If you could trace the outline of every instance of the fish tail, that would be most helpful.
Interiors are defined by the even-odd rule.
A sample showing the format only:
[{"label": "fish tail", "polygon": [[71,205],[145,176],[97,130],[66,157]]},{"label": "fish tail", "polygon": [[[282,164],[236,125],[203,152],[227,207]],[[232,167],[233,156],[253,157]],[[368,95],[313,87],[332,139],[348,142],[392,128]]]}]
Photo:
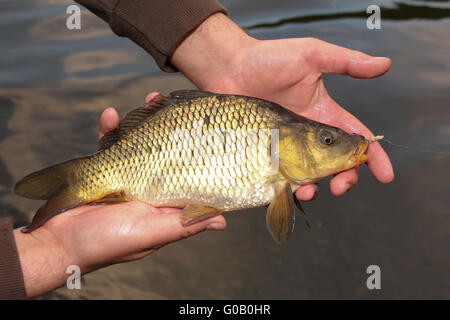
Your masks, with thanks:
[{"label": "fish tail", "polygon": [[35,199],[44,199],[48,201],[36,212],[31,224],[20,231],[27,233],[32,231],[40,226],[51,218],[60,213],[88,202],[86,199],[79,195],[76,189],[78,184],[75,172],[80,161],[83,161],[88,157],[72,160],[46,168],[30,174],[22,179],[15,185],[14,192],[18,195],[28,198]]}]

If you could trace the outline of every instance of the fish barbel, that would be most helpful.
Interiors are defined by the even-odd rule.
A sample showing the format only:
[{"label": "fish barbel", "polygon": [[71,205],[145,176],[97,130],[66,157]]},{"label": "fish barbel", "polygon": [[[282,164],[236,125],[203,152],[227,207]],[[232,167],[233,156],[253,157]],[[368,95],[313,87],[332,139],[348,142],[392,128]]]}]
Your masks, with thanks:
[{"label": "fish barbel", "polygon": [[37,212],[30,225],[24,228],[22,232],[30,232],[43,224],[52,217],[69,209],[85,204],[96,202],[114,203],[137,200],[159,207],[169,206],[182,208],[181,221],[184,226],[225,212],[269,205],[266,217],[267,227],[276,242],[286,241],[293,230],[296,209],[304,212],[292,194],[303,184],[315,182],[330,175],[356,166],[368,160],[365,154],[369,141],[360,135],[347,133],[340,129],[304,118],[272,102],[252,97],[197,91],[176,91],[165,97],[161,95],[139,108],[128,113],[117,129],[106,134],[99,142],[99,151],[86,157],[70,160],[30,174],[16,184],[15,192],[23,197],[48,200]]}]

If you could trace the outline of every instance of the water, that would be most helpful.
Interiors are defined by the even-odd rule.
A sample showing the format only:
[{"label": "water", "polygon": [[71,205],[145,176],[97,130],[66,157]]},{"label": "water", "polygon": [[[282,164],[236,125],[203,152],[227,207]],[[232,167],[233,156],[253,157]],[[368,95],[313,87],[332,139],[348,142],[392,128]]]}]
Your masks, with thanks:
[{"label": "water", "polygon": [[[119,298],[268,299],[333,298],[450,298],[450,203],[448,197],[450,170],[448,154],[428,154],[385,145],[395,168],[396,180],[388,185],[381,185],[372,178],[366,168],[361,169],[358,187],[341,197],[331,196],[326,181],[320,183],[320,195],[316,201],[304,205],[312,225],[311,231],[299,220],[294,233],[287,244],[276,245],[266,231],[264,209],[227,214],[228,229],[220,233],[206,233],[170,245],[142,260],[103,269],[83,277],[82,291],[61,289],[48,294],[44,298]],[[18,198],[11,191],[14,183],[25,174],[57,162],[95,151],[99,115],[104,108],[114,105],[122,115],[141,103],[147,92],[194,88],[181,74],[163,74],[147,54],[128,40],[114,35],[102,21],[86,11],[82,12],[82,31],[70,31],[65,28],[65,9],[72,1],[0,1],[0,109],[0,215],[14,217],[16,227],[29,222],[40,202]],[[336,75],[325,75],[325,84],[332,97],[358,117],[377,134],[382,134],[393,142],[437,151],[450,150],[450,115],[448,103],[450,96],[450,3],[446,1],[300,1],[222,0],[232,18],[256,38],[313,37],[378,56],[388,56],[394,61],[391,71],[380,79],[358,80]],[[364,11],[371,3],[382,7],[382,30],[367,30]],[[366,268],[372,264],[380,265],[382,290],[371,291],[366,288]]]}]

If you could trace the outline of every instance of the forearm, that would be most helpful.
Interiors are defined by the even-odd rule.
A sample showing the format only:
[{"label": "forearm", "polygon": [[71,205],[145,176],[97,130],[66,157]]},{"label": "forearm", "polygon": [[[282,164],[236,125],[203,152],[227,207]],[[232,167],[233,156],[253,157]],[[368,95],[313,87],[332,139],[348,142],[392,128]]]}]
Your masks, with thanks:
[{"label": "forearm", "polygon": [[55,237],[42,228],[32,233],[24,234],[18,229],[14,229],[14,235],[18,251],[23,273],[27,297],[31,298],[55,289],[64,285],[69,275],[66,272],[67,266],[78,263],[73,259],[70,256],[58,243]]},{"label": "forearm", "polygon": [[225,9],[217,0],[107,0],[100,1],[95,0],[76,0],[109,24],[111,28],[116,34],[129,38],[153,56],[154,59],[161,69],[165,71],[172,72],[176,71],[168,61],[174,50],[185,37],[197,26],[214,13],[219,12],[227,13]]},{"label": "forearm", "polygon": [[207,19],[185,38],[175,50],[170,60],[173,65],[184,74],[200,88],[204,88],[216,81],[221,81],[223,87],[226,83],[226,79],[220,76],[225,74],[230,71],[228,67],[239,52],[252,45],[256,40],[246,34],[243,30],[224,14],[220,13],[216,13]]}]

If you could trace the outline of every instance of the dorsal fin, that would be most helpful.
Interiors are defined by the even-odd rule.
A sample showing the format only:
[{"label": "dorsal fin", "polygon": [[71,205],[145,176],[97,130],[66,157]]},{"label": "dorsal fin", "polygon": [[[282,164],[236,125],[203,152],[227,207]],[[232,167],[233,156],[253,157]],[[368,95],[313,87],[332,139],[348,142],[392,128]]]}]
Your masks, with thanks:
[{"label": "dorsal fin", "polygon": [[182,99],[187,99],[201,97],[208,97],[214,95],[219,95],[216,93],[206,91],[196,90],[177,90],[179,91],[174,91],[169,94],[169,98]]},{"label": "dorsal fin", "polygon": [[138,125],[143,121],[154,115],[158,111],[170,104],[170,100],[161,95],[154,97],[149,103],[146,103],[142,106],[134,110],[130,111],[120,123],[120,125],[114,130],[106,133],[98,143],[99,151],[103,150],[108,148],[119,140],[127,133]]}]

